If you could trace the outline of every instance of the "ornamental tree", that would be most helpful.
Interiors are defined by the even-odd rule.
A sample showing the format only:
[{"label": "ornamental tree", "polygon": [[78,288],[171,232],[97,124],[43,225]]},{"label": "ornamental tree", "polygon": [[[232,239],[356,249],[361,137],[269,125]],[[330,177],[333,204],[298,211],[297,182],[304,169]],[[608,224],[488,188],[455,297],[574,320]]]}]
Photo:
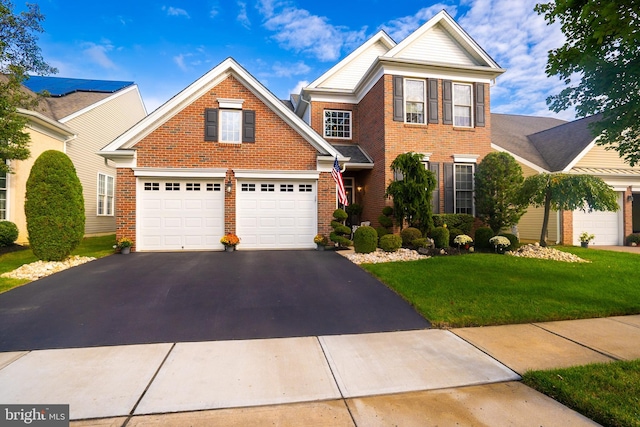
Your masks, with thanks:
[{"label": "ornamental tree", "polygon": [[553,174],[543,173],[525,178],[522,194],[523,201],[536,207],[544,207],[544,216],[540,239],[540,246],[547,246],[546,239],[550,210],[579,210],[615,211],[619,209],[616,192],[600,178],[591,175]]},{"label": "ornamental tree", "polygon": [[84,201],[81,184],[73,164],[68,156],[60,151],[49,150],[42,153],[36,160],[31,170],[26,186],[25,212],[30,245],[33,252],[39,259],[49,261],[61,261],[68,257],[73,250],[80,244],[84,235],[85,221]]},{"label": "ornamental tree", "polygon": [[432,193],[436,186],[436,179],[433,173],[425,168],[422,155],[412,152],[408,152],[397,156],[389,168],[402,178],[394,181],[386,188],[385,196],[393,199],[394,213],[398,226],[402,228],[405,220],[410,225],[423,231],[430,230],[433,226],[431,201]]},{"label": "ornamental tree", "polygon": [[477,216],[489,226],[496,235],[501,229],[515,225],[526,211],[527,204],[522,203],[520,195],[524,179],[521,167],[510,154],[502,152],[491,152],[477,165],[475,177],[475,199]]},{"label": "ornamental tree", "polygon": [[30,156],[28,145],[31,137],[23,129],[29,120],[18,112],[18,108],[32,109],[38,104],[38,98],[23,90],[22,84],[29,72],[44,75],[55,73],[56,69],[48,65],[42,58],[40,49],[37,45],[37,38],[36,33],[43,32],[41,24],[44,18],[36,4],[26,4],[27,10],[18,14],[14,14],[14,4],[9,0],[0,0],[0,172],[11,172],[11,168],[3,160],[24,160]]},{"label": "ornamental tree", "polygon": [[640,161],[640,104],[640,7],[640,0],[612,1],[586,0],[557,0],[546,3],[538,4],[534,10],[543,15],[550,25],[558,20],[567,41],[562,47],[550,51],[546,71],[547,76],[558,76],[568,86],[558,94],[548,97],[547,102],[553,111],[558,112],[574,106],[579,117],[602,113],[602,119],[590,125],[594,136],[600,136],[597,143],[615,149],[632,167]]}]

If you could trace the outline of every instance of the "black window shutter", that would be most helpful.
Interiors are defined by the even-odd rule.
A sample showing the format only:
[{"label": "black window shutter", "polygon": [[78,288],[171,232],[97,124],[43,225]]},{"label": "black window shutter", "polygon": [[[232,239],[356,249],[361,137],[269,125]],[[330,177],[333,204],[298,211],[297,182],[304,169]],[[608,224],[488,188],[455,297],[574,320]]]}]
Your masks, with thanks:
[{"label": "black window shutter", "polygon": [[205,109],[205,141],[218,141],[218,109]]},{"label": "black window shutter", "polygon": [[243,125],[242,142],[253,143],[255,142],[255,111],[249,110],[243,110]]},{"label": "black window shutter", "polygon": [[445,198],[444,209],[445,207],[445,213],[454,213],[454,198],[455,194],[454,187],[454,163],[444,163],[444,176],[445,190],[444,194]]},{"label": "black window shutter", "polygon": [[436,185],[433,191],[432,196],[432,214],[440,214],[440,190],[439,192],[440,177],[439,173],[440,167],[440,163],[436,163],[430,162],[429,165],[429,170],[435,175],[436,181]]},{"label": "black window shutter", "polygon": [[445,80],[447,81],[443,81],[443,124],[453,124],[453,102],[452,85],[452,81]]},{"label": "black window shutter", "polygon": [[475,83],[475,125],[478,127],[485,127],[485,85],[482,83]]},{"label": "black window shutter", "polygon": [[428,79],[428,123],[438,124],[439,120],[438,113],[439,115],[438,94],[438,79]]},{"label": "black window shutter", "polygon": [[404,111],[403,88],[403,76],[393,76],[393,121],[399,121],[404,122]]}]

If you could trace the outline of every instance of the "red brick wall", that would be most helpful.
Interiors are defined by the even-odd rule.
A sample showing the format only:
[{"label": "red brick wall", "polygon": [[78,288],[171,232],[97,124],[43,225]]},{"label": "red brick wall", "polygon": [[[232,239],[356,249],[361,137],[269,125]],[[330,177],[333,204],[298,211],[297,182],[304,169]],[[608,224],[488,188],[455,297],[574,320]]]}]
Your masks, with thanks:
[{"label": "red brick wall", "polygon": [[[232,169],[282,170],[317,170],[317,151],[284,121],[236,79],[231,76],[161,125],[136,145],[138,167],[191,168],[227,168],[227,178],[234,179]],[[256,111],[256,142],[237,144],[204,141],[204,113],[206,108],[219,108],[217,98],[244,99],[243,109]],[[131,169],[118,169],[117,205],[118,236],[125,235],[135,240],[135,178]],[[323,228],[327,211],[335,208],[335,187],[326,188],[326,178],[323,172],[317,189],[328,194],[319,195],[318,211],[319,225]],[[232,194],[225,193],[225,232],[235,232],[235,194],[237,186],[234,181]],[[333,190],[332,206],[325,206],[329,199]]]}]

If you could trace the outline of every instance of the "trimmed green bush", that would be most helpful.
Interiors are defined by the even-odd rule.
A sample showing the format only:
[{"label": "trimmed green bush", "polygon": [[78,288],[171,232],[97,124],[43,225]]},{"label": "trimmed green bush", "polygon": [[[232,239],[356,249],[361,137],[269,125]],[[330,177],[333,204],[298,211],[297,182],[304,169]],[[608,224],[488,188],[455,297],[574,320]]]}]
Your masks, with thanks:
[{"label": "trimmed green bush", "polygon": [[520,246],[518,237],[516,235],[509,233],[500,233],[499,235],[506,237],[511,243],[509,247],[505,249],[511,251],[517,250]]},{"label": "trimmed green bush", "polygon": [[492,229],[488,227],[481,227],[476,230],[474,242],[477,249],[491,249],[494,247],[488,242],[494,235]]},{"label": "trimmed green bush", "polygon": [[640,245],[640,233],[633,233],[635,234],[631,234],[626,237],[626,243],[628,246],[632,246],[633,243],[636,243],[636,245]]},{"label": "trimmed green bush", "polygon": [[333,216],[335,220],[331,222],[331,227],[335,230],[329,234],[330,240],[338,244],[339,247],[346,247],[350,246],[354,243],[345,236],[347,235],[351,236],[351,229],[347,226],[342,223],[348,216],[344,210],[340,209],[337,209],[333,212]]},{"label": "trimmed green bush", "polygon": [[422,238],[422,233],[419,229],[412,227],[407,227],[401,231],[400,235],[402,240],[402,246],[409,247],[413,246],[413,240]]},{"label": "trimmed green bush", "polygon": [[465,234],[470,235],[472,230],[475,219],[473,215],[465,214],[435,214],[432,216],[435,227],[444,226],[446,223],[448,228],[453,229],[453,228],[461,230],[463,232],[460,234]]},{"label": "trimmed green bush", "polygon": [[348,214],[342,209],[336,209],[333,213],[333,219],[334,217],[336,221],[340,222],[344,221],[348,218]]},{"label": "trimmed green bush", "polygon": [[412,243],[415,248],[428,248],[432,247],[433,244],[431,240],[427,238],[419,238],[414,240],[413,241]]},{"label": "trimmed green bush", "polygon": [[449,246],[453,247],[454,245],[455,247],[454,241],[455,237],[459,236],[457,235],[465,234],[463,231],[457,228],[449,228]]},{"label": "trimmed green bush", "polygon": [[449,247],[449,232],[448,228],[444,227],[435,227],[432,231],[431,236],[434,241],[435,247],[440,249]]},{"label": "trimmed green bush", "polygon": [[19,232],[17,227],[15,223],[8,221],[0,221],[0,247],[3,247],[11,245],[15,242],[18,237]]},{"label": "trimmed green bush", "polygon": [[379,238],[385,235],[390,234],[390,232],[386,227],[380,226],[381,227],[376,227],[375,229]]},{"label": "trimmed green bush", "polygon": [[396,252],[402,245],[402,240],[401,236],[394,234],[389,234],[382,236],[379,240],[379,244],[380,248],[387,252]]},{"label": "trimmed green bush", "polygon": [[47,261],[60,261],[65,259],[81,242],[84,235],[85,221],[84,202],[81,184],[77,176],[75,168],[69,157],[60,151],[49,150],[42,153],[36,160],[31,170],[26,186],[26,192],[25,211],[30,245],[33,252],[39,259]]},{"label": "trimmed green bush", "polygon": [[393,215],[393,207],[389,206],[385,206],[382,211],[382,214],[387,217],[389,217]]},{"label": "trimmed green bush", "polygon": [[378,235],[376,231],[373,227],[367,226],[358,227],[354,233],[353,241],[354,249],[356,253],[369,253],[373,252],[377,249],[378,239]]},{"label": "trimmed green bush", "polygon": [[389,228],[393,226],[393,221],[390,217],[383,215],[381,215],[378,217],[378,221],[382,227]]}]

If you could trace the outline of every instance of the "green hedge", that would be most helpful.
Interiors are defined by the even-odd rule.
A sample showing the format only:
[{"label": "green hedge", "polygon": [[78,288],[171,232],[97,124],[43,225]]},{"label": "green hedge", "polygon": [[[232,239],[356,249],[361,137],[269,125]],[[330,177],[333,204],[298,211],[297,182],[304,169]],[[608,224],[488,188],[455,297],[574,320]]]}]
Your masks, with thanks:
[{"label": "green hedge", "polygon": [[432,216],[434,224],[434,227],[441,227],[446,224],[449,229],[458,229],[462,231],[461,235],[462,234],[470,235],[472,231],[474,222],[475,219],[473,215],[465,214],[435,214]]}]

